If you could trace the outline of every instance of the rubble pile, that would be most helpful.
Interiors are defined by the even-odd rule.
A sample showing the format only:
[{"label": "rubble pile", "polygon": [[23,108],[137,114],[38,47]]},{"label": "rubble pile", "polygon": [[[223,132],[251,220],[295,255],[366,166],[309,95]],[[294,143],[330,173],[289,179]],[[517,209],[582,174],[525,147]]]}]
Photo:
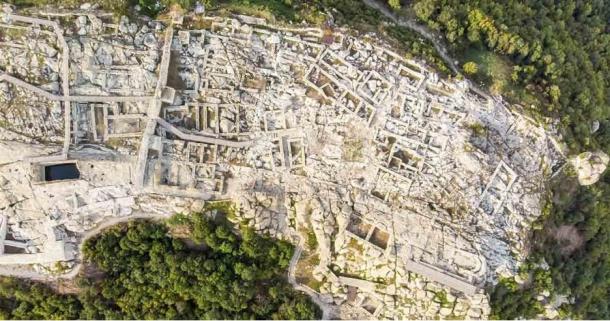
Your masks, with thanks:
[{"label": "rubble pile", "polygon": [[48,90],[55,92],[59,90],[59,78],[60,60],[63,54],[59,49],[57,36],[50,27],[40,25],[31,27],[18,22],[14,22],[9,19],[2,21],[2,30],[0,34],[0,64],[4,72],[15,75],[24,80],[42,86]]},{"label": "rubble pile", "polygon": [[577,173],[578,180],[581,185],[591,185],[597,182],[605,171],[609,161],[610,157],[601,151],[593,153],[589,152],[582,153],[570,159],[572,165]]},{"label": "rubble pile", "polygon": [[118,25],[104,22],[92,15],[78,17],[72,30],[77,34],[68,40],[71,63],[71,93],[82,95],[103,95],[147,96],[152,93],[157,82],[155,71],[159,62],[159,50],[160,46],[158,38],[159,30],[163,27],[154,22],[140,26],[134,23],[130,23],[126,17],[122,17]]}]

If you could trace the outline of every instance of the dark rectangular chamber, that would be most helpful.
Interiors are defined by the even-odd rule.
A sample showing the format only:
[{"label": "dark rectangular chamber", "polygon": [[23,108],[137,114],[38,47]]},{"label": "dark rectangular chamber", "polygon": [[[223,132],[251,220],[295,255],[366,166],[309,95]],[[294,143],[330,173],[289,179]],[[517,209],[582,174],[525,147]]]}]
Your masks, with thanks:
[{"label": "dark rectangular chamber", "polygon": [[76,163],[66,163],[68,164],[63,164],[49,165],[45,166],[44,171],[45,176],[45,181],[52,181],[61,180],[76,179],[80,178],[80,173],[77,168]]}]

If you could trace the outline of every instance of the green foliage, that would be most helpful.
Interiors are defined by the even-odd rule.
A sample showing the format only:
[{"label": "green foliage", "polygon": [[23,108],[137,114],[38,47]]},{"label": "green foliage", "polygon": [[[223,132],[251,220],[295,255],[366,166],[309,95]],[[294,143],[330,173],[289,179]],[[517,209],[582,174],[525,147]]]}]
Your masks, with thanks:
[{"label": "green foliage", "polygon": [[[528,102],[535,98],[543,113],[561,117],[563,134],[572,150],[577,151],[592,148],[601,148],[609,152],[608,119],[610,115],[610,97],[607,93],[610,80],[610,56],[608,52],[610,41],[607,31],[607,23],[610,18],[610,7],[603,1],[542,1],[538,0],[514,1],[417,0],[411,6],[414,13],[431,28],[442,32],[456,52],[466,53],[474,49],[488,51],[510,60],[513,66],[510,77],[503,77],[502,84],[495,83],[498,79],[487,79],[502,93],[517,101],[527,98]],[[590,133],[590,123],[594,120],[601,120],[603,129],[594,134]],[[521,88],[515,90],[513,84]]]},{"label": "green foliage", "polygon": [[395,10],[399,10],[401,7],[400,0],[388,0],[388,3],[389,7]]},{"label": "green foliage", "polygon": [[[47,5],[61,5],[70,8],[75,8],[79,6],[84,3],[93,3],[92,1],[82,0],[63,0],[59,1],[47,0],[9,0],[8,2],[20,7],[24,7],[35,6],[35,7]],[[118,16],[123,15],[127,15],[129,11],[129,8],[136,4],[137,4],[137,0],[99,0],[94,2],[100,6],[100,7],[110,12],[114,13]]]},{"label": "green foliage", "polygon": [[309,9],[309,5],[301,3],[301,1],[283,0],[211,0],[208,8],[212,10],[227,9],[231,11],[236,11],[247,14],[258,16],[262,16],[266,18],[276,18],[288,21],[293,21],[308,20],[307,14],[311,13]]},{"label": "green foliage", "polygon": [[490,319],[498,320],[511,319],[534,319],[537,315],[543,311],[541,304],[536,299],[537,293],[531,288],[521,288],[511,279],[501,279],[490,296],[490,304],[492,308]]},{"label": "green foliage", "polygon": [[160,1],[156,0],[138,0],[138,3],[141,9],[141,12],[146,15],[153,17],[155,17],[159,12],[165,8],[165,7]]},{"label": "green foliage", "polygon": [[240,237],[226,220],[212,220],[203,215],[179,215],[167,222],[172,226],[185,225],[192,229],[192,240],[197,244],[205,245],[203,250],[190,248],[183,241],[171,237],[164,225],[146,221],[135,221],[110,228],[98,236],[85,242],[83,249],[85,260],[103,274],[103,278],[83,278],[79,280],[80,292],[78,296],[59,295],[39,284],[9,279],[0,279],[0,316],[7,318],[28,319],[254,319],[319,319],[320,311],[307,296],[294,290],[283,277],[294,250],[290,243],[258,235],[252,229],[244,228]]},{"label": "green foliage", "polygon": [[313,229],[309,229],[307,232],[307,243],[308,249],[312,251],[316,250],[318,243],[316,235]]},{"label": "green foliage", "polygon": [[[606,174],[599,182],[592,186],[579,186],[573,177],[566,176],[559,179],[553,186],[553,206],[550,213],[544,222],[545,228],[535,231],[533,238],[534,244],[528,266],[534,266],[536,262],[542,259],[550,265],[548,271],[538,268],[527,272],[532,281],[519,288],[513,283],[501,282],[494,290],[491,297],[492,314],[496,319],[533,318],[540,304],[535,299],[536,295],[545,290],[555,293],[568,294],[574,299],[574,304],[562,306],[562,313],[577,319],[609,319],[610,315],[608,296],[610,292],[610,258],[607,254],[610,250],[610,225],[602,223],[610,220],[610,175]],[[561,240],[554,236],[555,227],[567,225],[574,226],[579,234],[572,240]],[[580,245],[569,252],[565,251],[565,241],[575,242],[578,237]]]},{"label": "green foliage", "polygon": [[477,137],[481,137],[487,135],[487,129],[483,124],[479,122],[474,122],[476,123],[469,124],[468,127],[471,131],[473,135]]},{"label": "green foliage", "polygon": [[56,294],[49,288],[41,284],[16,279],[8,277],[2,277],[0,280],[0,319],[78,319],[81,308],[80,302],[73,296]]},{"label": "green foliage", "polygon": [[85,244],[84,251],[86,259],[101,269],[107,275],[104,279],[90,285],[83,299],[89,309],[86,318],[105,318],[116,317],[133,319],[156,318],[222,319],[231,318],[270,318],[287,316],[302,319],[316,318],[318,310],[306,296],[293,290],[282,276],[288,266],[293,249],[289,243],[260,236],[250,229],[243,229],[240,239],[226,220],[214,221],[203,215],[193,215],[188,217],[182,216],[172,221],[190,225],[193,241],[198,244],[204,244],[206,249],[200,252],[191,250],[181,241],[169,237],[164,226],[147,222],[133,222],[110,230]]},{"label": "green foliage", "polygon": [[561,182],[555,187],[554,196],[557,200],[550,217],[547,222],[547,226],[555,226],[568,225],[575,226],[583,240],[583,245],[568,254],[561,250],[563,245],[549,233],[550,229],[546,229],[535,236],[540,244],[535,253],[545,258],[549,265],[554,287],[561,293],[569,292],[574,298],[575,302],[571,309],[575,318],[604,319],[610,318],[610,308],[608,298],[610,291],[610,258],[608,254],[610,250],[610,224],[605,224],[610,218],[610,176],[607,172],[604,177],[595,185],[575,188],[576,190],[567,189],[559,190],[566,181]]},{"label": "green foliage", "polygon": [[[178,5],[187,10],[193,6],[195,2],[194,0],[97,0],[99,1],[93,1],[106,11],[112,12],[117,16],[128,15],[131,8],[137,4],[141,9],[141,13],[154,18],[161,12],[173,5]],[[30,6],[56,5],[58,1],[47,0],[9,0],[9,2],[22,7]],[[74,8],[79,6],[84,3],[92,3],[92,1],[84,0],[63,0],[59,1],[61,5]],[[201,0],[203,4],[210,2],[210,0]]]},{"label": "green foliage", "polygon": [[431,299],[435,302],[439,304],[440,304],[441,307],[451,307],[451,301],[450,303],[447,297],[447,293],[443,290],[441,290],[439,291],[434,293],[434,297]]},{"label": "green foliage", "polygon": [[[188,11],[192,7],[194,6],[195,2],[194,0],[138,0],[138,4],[140,7],[141,13],[150,17],[154,18],[158,16],[162,12],[167,11],[171,6],[178,5],[179,7]],[[202,1],[204,5],[209,1]]]},{"label": "green foliage", "polygon": [[476,74],[478,70],[478,67],[476,63],[471,61],[464,63],[463,68],[464,72],[469,75]]}]

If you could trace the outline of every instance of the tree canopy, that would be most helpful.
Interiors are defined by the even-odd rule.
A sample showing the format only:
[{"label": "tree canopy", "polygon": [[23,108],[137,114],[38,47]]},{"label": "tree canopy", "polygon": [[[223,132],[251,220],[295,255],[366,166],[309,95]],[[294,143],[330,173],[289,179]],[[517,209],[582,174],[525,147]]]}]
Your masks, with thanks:
[{"label": "tree canopy", "polygon": [[[550,212],[541,221],[541,226],[534,233],[532,239],[532,250],[526,265],[526,284],[519,286],[509,280],[504,280],[491,293],[492,316],[499,319],[534,318],[541,308],[536,296],[545,290],[551,291],[551,297],[561,294],[566,295],[573,299],[573,304],[567,304],[562,307],[563,317],[582,319],[610,319],[610,308],[608,299],[610,292],[610,225],[605,223],[610,219],[610,174],[606,173],[599,182],[591,186],[578,186],[575,178],[561,177],[554,183],[552,199],[553,205],[549,207]],[[548,264],[548,269],[530,268],[534,266],[540,266],[543,261]],[[561,229],[570,231],[570,233],[558,233]]]},{"label": "tree canopy", "polygon": [[471,74],[476,74],[478,70],[478,67],[476,63],[471,61],[468,61],[470,62],[466,62],[463,66],[463,69],[466,74],[468,74],[473,75]]},{"label": "tree canopy", "polygon": [[[527,0],[523,1],[463,0],[416,0],[411,7],[417,17],[433,29],[440,31],[445,36],[456,53],[469,52],[473,48],[487,50],[508,59],[512,65],[512,72],[506,81],[525,90],[527,94],[538,98],[540,113],[560,118],[564,136],[573,151],[579,151],[591,148],[610,150],[608,131],[610,112],[610,96],[608,92],[610,80],[610,66],[608,22],[610,18],[610,8],[604,0],[586,1],[567,0],[557,1]],[[591,123],[598,120],[604,130],[591,133]],[[520,102],[521,97],[511,97]]]},{"label": "tree canopy", "polygon": [[258,235],[253,230],[244,228],[239,235],[225,220],[215,221],[200,214],[172,220],[172,225],[188,229],[192,244],[173,236],[165,225],[148,221],[135,221],[108,229],[98,236],[85,242],[83,251],[86,261],[103,274],[102,278],[83,276],[79,281],[79,295],[60,295],[41,284],[5,278],[0,283],[0,316],[7,319],[229,319],[315,319],[319,317],[320,310],[307,296],[294,290],[286,280],[285,275],[293,250],[292,244]]}]

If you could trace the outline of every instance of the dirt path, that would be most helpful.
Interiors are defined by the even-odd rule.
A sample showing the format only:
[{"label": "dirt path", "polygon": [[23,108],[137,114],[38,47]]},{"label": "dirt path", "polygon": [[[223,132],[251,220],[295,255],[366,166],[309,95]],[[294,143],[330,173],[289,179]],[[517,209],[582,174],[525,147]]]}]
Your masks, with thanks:
[{"label": "dirt path", "polygon": [[70,272],[65,274],[59,275],[58,278],[65,279],[71,279],[75,277],[79,273],[83,266],[82,263],[82,249],[85,242],[88,239],[95,236],[104,230],[108,228],[117,224],[133,220],[140,219],[151,219],[155,220],[167,218],[168,216],[164,215],[154,214],[135,214],[127,216],[119,217],[115,217],[105,221],[93,229],[88,231],[84,233],[79,241],[78,252],[80,256],[77,266]]},{"label": "dirt path", "polygon": [[416,32],[424,38],[432,42],[433,45],[441,57],[452,71],[457,74],[460,74],[459,69],[454,61],[449,54],[446,46],[440,36],[425,26],[422,25],[412,19],[394,14],[385,4],[385,3],[379,0],[361,0],[367,5],[372,8],[377,10],[393,22],[400,26],[408,28]]},{"label": "dirt path", "polygon": [[297,282],[295,277],[296,267],[302,253],[305,243],[305,239],[296,234],[292,234],[299,239],[299,243],[295,246],[295,250],[290,262],[288,270],[288,279],[292,286],[297,290],[304,292],[319,306],[323,313],[322,318],[324,320],[329,320],[334,307],[322,301],[320,297],[317,292],[312,289]]}]

